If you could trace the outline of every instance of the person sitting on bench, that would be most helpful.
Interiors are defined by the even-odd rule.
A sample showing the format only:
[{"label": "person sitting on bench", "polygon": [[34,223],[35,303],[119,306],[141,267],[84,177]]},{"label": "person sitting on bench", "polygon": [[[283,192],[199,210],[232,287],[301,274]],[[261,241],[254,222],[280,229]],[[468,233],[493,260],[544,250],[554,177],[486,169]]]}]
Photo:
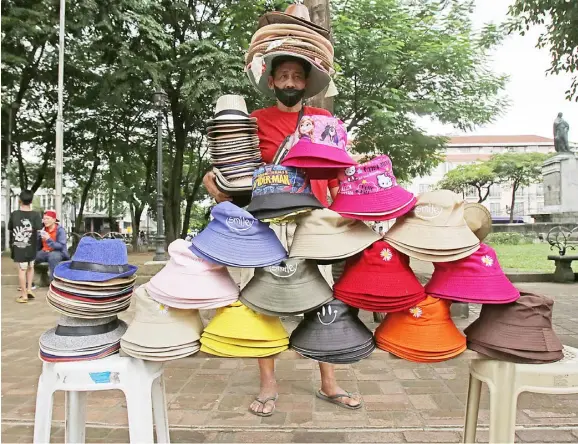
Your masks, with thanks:
[{"label": "person sitting on bench", "polygon": [[47,262],[49,267],[49,278],[52,282],[55,267],[61,262],[70,258],[67,248],[67,242],[65,229],[57,223],[57,216],[55,210],[47,210],[44,214],[43,219],[44,229],[39,232],[41,240],[39,243],[39,250],[36,256],[36,263]]}]

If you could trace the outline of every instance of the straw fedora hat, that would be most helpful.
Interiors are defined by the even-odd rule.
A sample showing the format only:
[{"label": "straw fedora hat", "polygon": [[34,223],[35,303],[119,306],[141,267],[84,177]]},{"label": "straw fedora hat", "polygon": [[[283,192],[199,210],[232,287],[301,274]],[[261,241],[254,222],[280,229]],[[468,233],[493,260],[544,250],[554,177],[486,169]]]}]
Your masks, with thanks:
[{"label": "straw fedora hat", "polygon": [[492,217],[490,211],[483,205],[479,203],[466,203],[464,207],[464,218],[468,226],[480,241],[481,243],[491,231],[492,227]]},{"label": "straw fedora hat", "polygon": [[215,112],[212,122],[217,121],[237,120],[252,121],[256,121],[256,118],[250,118],[245,101],[243,97],[239,95],[223,95],[218,98],[215,107]]},{"label": "straw fedora hat", "polygon": [[289,24],[276,24],[272,25],[268,25],[256,31],[251,40],[250,45],[256,44],[266,39],[276,38],[275,39],[290,37],[294,37],[299,38],[303,37],[317,42],[327,48],[329,52],[334,51],[332,43],[327,39],[316,33],[301,26]]},{"label": "straw fedora hat", "polygon": [[284,13],[276,11],[266,13],[259,19],[258,24],[259,29],[272,24],[292,24],[306,27],[328,39],[330,36],[330,32],[328,29],[311,22],[309,11],[305,5],[301,4],[293,4],[288,6]]}]

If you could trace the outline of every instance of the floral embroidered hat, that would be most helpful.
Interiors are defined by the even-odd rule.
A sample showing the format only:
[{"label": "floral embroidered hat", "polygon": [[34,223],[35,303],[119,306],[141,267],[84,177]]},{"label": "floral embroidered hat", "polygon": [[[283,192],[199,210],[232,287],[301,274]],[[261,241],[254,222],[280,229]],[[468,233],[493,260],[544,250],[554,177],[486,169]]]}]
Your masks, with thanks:
[{"label": "floral embroidered hat", "polygon": [[519,298],[520,293],[508,279],[499,264],[495,251],[487,245],[482,243],[479,249],[467,257],[456,261],[434,263],[435,269],[431,279],[426,286],[426,292],[440,298],[463,302],[486,304],[500,304],[514,302]]},{"label": "floral embroidered hat", "polygon": [[397,184],[390,158],[385,155],[381,155],[368,162],[347,168],[338,177],[340,182],[338,194],[330,208],[346,217],[364,220],[387,220],[399,217],[411,211],[416,203],[416,199],[414,195]]},{"label": "floral embroidered hat", "polygon": [[335,117],[319,115],[304,115],[301,120],[294,135],[294,144],[282,162],[282,165],[303,168],[311,179],[332,179],[337,177],[339,171],[345,168],[356,165],[355,161],[350,157],[346,149],[347,143],[347,133],[343,122]]}]

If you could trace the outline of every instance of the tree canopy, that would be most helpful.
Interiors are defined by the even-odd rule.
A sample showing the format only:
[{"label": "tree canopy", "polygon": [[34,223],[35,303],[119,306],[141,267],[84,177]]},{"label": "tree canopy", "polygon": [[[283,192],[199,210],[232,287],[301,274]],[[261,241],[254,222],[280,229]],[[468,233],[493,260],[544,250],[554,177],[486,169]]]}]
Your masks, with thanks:
[{"label": "tree canopy", "polygon": [[437,188],[450,190],[459,193],[465,193],[470,186],[477,191],[479,203],[485,201],[489,195],[491,186],[497,182],[497,176],[492,163],[485,162],[470,164],[460,165],[446,173],[445,177],[437,184]]}]

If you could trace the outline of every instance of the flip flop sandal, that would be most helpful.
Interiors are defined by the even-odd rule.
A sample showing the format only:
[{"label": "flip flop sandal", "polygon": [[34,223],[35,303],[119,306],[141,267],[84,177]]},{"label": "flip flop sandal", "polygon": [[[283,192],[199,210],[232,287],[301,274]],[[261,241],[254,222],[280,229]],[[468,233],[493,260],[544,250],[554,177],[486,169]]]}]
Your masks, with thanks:
[{"label": "flip flop sandal", "polygon": [[16,299],[16,302],[21,303],[28,303],[28,299],[21,296]]},{"label": "flip flop sandal", "polygon": [[29,299],[35,299],[35,295],[31,293],[29,293],[27,294],[28,298]]},{"label": "flip flop sandal", "polygon": [[320,389],[316,393],[316,397],[323,400],[337,405],[344,408],[352,410],[356,410],[362,407],[363,403],[360,401],[358,405],[352,406],[339,401],[339,399],[344,398],[350,398],[354,399],[352,393],[348,392],[331,396],[325,395]]},{"label": "flip flop sandal", "polygon": [[249,411],[255,415],[258,416],[264,417],[268,417],[272,415],[275,411],[276,407],[275,402],[276,402],[278,398],[278,393],[274,396],[263,399],[258,398],[255,398],[255,402],[256,401],[262,405],[262,409],[264,408],[266,403],[270,401],[273,401],[273,409],[269,412],[265,413],[257,411],[255,411],[249,408]]}]

